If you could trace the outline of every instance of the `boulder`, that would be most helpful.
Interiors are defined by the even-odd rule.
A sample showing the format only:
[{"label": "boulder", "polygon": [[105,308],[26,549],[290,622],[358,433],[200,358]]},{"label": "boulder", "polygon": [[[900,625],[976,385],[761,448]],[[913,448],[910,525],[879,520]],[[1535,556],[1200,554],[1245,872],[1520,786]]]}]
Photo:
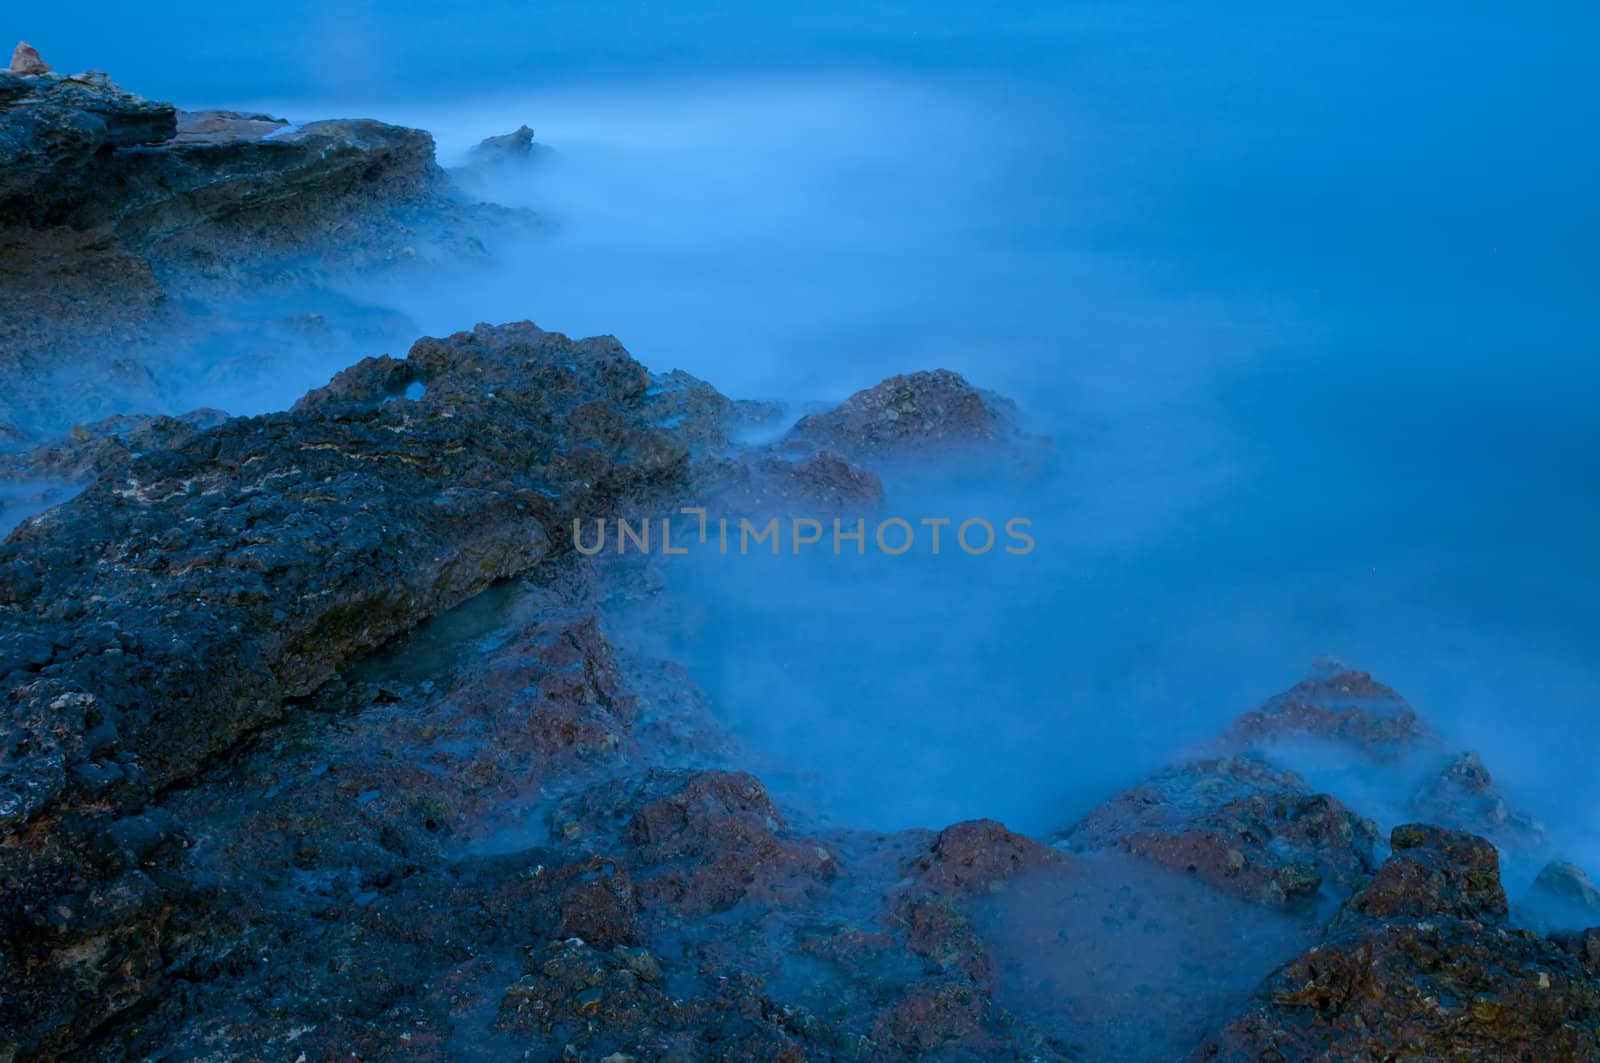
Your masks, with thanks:
[{"label": "boulder", "polygon": [[9,72],[19,76],[36,76],[50,73],[52,68],[44,62],[35,48],[25,41],[20,41],[15,48],[10,61]]},{"label": "boulder", "polygon": [[1566,861],[1552,861],[1543,868],[1517,906],[1519,912],[1535,925],[1563,931],[1577,931],[1600,926],[1600,890],[1581,867]]},{"label": "boulder", "polygon": [[1504,927],[1505,904],[1494,848],[1482,839],[1423,825],[1397,827],[1392,838],[1395,853],[1378,872],[1371,887],[1351,899],[1325,941],[1275,972],[1262,984],[1250,1006],[1205,1042],[1198,1059],[1600,1059],[1600,979],[1583,963],[1583,944],[1558,943]]},{"label": "boulder", "polygon": [[1329,795],[1315,793],[1302,778],[1253,757],[1236,757],[1196,761],[1171,768],[1108,801],[1056,836],[1057,845],[1079,851],[1113,847],[1197,878],[1222,891],[1251,902],[1277,908],[1319,896],[1341,898],[1364,884],[1373,869],[1377,827]]},{"label": "boulder", "polygon": [[494,166],[525,162],[531,158],[534,148],[534,131],[525,124],[510,133],[487,137],[475,146],[470,153],[474,164]]},{"label": "boulder", "polygon": [[789,433],[789,440],[835,450],[852,457],[903,457],[926,452],[970,452],[990,448],[1016,437],[1015,408],[1010,401],[973,387],[963,377],[946,369],[894,376],[869,389],[858,392],[834,409],[802,418]]}]

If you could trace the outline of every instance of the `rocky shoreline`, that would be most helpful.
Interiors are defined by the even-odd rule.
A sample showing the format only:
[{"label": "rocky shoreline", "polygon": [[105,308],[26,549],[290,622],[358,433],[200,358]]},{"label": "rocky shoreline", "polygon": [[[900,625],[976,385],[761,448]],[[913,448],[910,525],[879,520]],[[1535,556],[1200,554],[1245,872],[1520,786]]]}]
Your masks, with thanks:
[{"label": "rocky shoreline", "polygon": [[[235,349],[240,372],[249,372],[277,342],[333,343],[373,329],[355,306],[342,318],[322,312],[249,322],[248,331],[229,319],[229,308],[245,299],[321,291],[335,278],[420,268],[483,257],[483,233],[534,224],[531,218],[465,197],[436,162],[431,134],[368,120],[330,120],[295,125],[271,116],[214,110],[186,111],[127,92],[103,73],[23,75],[0,70],[0,304],[0,369],[12,385],[0,398],[0,452],[49,441],[96,412],[149,411],[170,397],[170,379],[195,370],[184,358],[194,350]],[[380,334],[410,341],[403,322],[389,322]]]},{"label": "rocky shoreline", "polygon": [[[832,825],[774,801],[685,669],[630,645],[615,623],[617,602],[660,599],[662,555],[576,552],[575,519],[689,520],[684,506],[766,518],[878,512],[906,466],[1038,460],[1016,405],[944,370],[896,377],[784,429],[775,405],[734,401],[685,373],[652,373],[611,337],[577,340],[520,322],[418,340],[405,358],[365,358],[281,413],[120,419],[59,439],[34,431],[17,469],[91,481],[78,496],[21,524],[0,546],[0,1060],[149,1058],[662,1060],[1600,1058],[1600,895],[1577,867],[1552,861],[1528,896],[1507,900],[1499,859],[1554,861],[1558,846],[1500,795],[1483,762],[1448,745],[1393,689],[1331,661],[1156,775],[1040,840],[985,820],[885,834]],[[353,122],[292,129],[253,115],[180,116],[95,78],[0,74],[6,237],[58,264],[5,282],[33,299],[0,336],[0,372],[21,386],[39,381],[83,310],[42,311],[74,268],[137,278],[138,297],[108,288],[121,311],[182,278],[173,261],[255,248],[371,205],[374,247],[404,237],[408,208],[447,201],[426,134]],[[1309,781],[1329,761],[1391,782],[1406,794],[1398,809],[1375,809]],[[756,422],[773,429],[771,443],[741,442]]]}]

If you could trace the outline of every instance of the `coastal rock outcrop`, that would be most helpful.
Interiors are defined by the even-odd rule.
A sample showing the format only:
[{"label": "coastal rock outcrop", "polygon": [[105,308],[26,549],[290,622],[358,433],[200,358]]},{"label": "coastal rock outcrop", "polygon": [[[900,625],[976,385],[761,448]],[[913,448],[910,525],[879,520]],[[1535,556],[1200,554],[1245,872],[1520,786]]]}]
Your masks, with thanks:
[{"label": "coastal rock outcrop", "polygon": [[1199,1059],[1425,1058],[1600,1059],[1600,982],[1573,951],[1528,932],[1505,927],[1506,906],[1494,848],[1482,839],[1417,824],[1397,827],[1390,842],[1394,852],[1367,889],[1352,898],[1323,943],[1268,977],[1252,1006],[1229,1023],[1196,1054]]},{"label": "coastal rock outcrop", "polygon": [[184,110],[125,91],[103,73],[19,75],[0,71],[0,378],[0,450],[51,440],[83,421],[169,408],[160,377],[194,374],[195,366],[171,367],[177,349],[245,343],[216,308],[275,291],[289,307],[329,278],[425,265],[429,258],[482,256],[481,234],[519,218],[518,212],[462,201],[436,160],[430,134],[370,120],[333,120],[294,125],[267,115]]},{"label": "coastal rock outcrop", "polygon": [[836,408],[802,418],[790,432],[789,439],[832,449],[850,456],[878,458],[981,449],[1015,438],[1017,410],[1011,401],[973,387],[959,375],[946,369],[895,376],[854,394]]},{"label": "coastal rock outcrop", "polygon": [[[683,1052],[694,1058],[1010,1051],[1017,1024],[992,998],[992,960],[966,909],[1067,858],[989,822],[884,837],[793,827],[755,776],[706,763],[732,751],[685,676],[617,652],[596,618],[600,602],[644,576],[649,558],[582,558],[565,547],[574,516],[671,513],[729,462],[753,460],[733,440],[748,417],[770,415],[682,375],[652,376],[611,338],[574,341],[523,322],[416,342],[406,359],[367,358],[278,415],[111,421],[27,458],[35,466],[97,475],[81,496],[22,525],[0,548],[0,679],[7,692],[0,774],[7,977],[0,999],[1,1044],[25,1056],[140,1054],[224,1040],[249,1052],[296,1039],[305,1051],[440,1058],[485,1038],[515,1054],[559,1036],[587,1054]],[[788,504],[809,508],[837,496],[834,475],[794,478]],[[797,980],[797,955],[828,965],[822,982]],[[806,469],[841,457],[764,455]]]},{"label": "coastal rock outcrop", "polygon": [[[294,413],[234,420],[125,462],[70,502],[20,527],[0,549],[0,671],[10,693],[0,748],[0,826],[11,840],[0,857],[8,888],[0,921],[25,926],[35,905],[73,914],[52,918],[49,939],[18,930],[10,947],[26,982],[41,994],[79,943],[114,936],[116,913],[145,918],[161,891],[141,884],[122,906],[58,903],[69,880],[91,882],[104,828],[284,711],[285,701],[309,695],[358,654],[540,560],[558,546],[573,515],[621,506],[630,495],[684,478],[687,450],[648,423],[649,374],[612,340],[575,342],[525,324],[418,342],[404,370],[429,388],[426,398],[367,402],[345,399],[337,385],[309,399]],[[118,1007],[121,995],[107,990],[36,1007],[28,1025],[49,1029],[62,1022],[60,1006],[85,1008],[68,1026],[92,1023]],[[93,963],[101,975],[142,965],[136,958],[106,955]],[[83,969],[71,977],[93,986],[96,977]]]},{"label": "coastal rock outcrop", "polygon": [[1057,836],[1057,845],[1080,851],[1113,846],[1176,871],[1197,876],[1211,886],[1254,903],[1277,908],[1321,896],[1343,899],[1366,882],[1374,868],[1377,827],[1329,795],[1316,793],[1301,777],[1253,758],[1237,757],[1192,762],[1174,767],[1117,796]]}]

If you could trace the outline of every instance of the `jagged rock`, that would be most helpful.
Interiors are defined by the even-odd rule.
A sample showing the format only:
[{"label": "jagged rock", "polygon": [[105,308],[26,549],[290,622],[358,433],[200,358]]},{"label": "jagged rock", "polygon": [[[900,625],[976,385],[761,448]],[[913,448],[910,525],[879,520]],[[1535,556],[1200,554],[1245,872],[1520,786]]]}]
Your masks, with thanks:
[{"label": "jagged rock", "polygon": [[1392,689],[1374,680],[1369,673],[1352,670],[1329,658],[1318,661],[1304,681],[1236,720],[1223,737],[1220,744],[1233,748],[1270,752],[1281,745],[1317,741],[1336,744],[1384,764],[1412,755],[1434,740],[1432,731],[1419,718],[1413,708]]},{"label": "jagged rock", "polygon": [[289,131],[290,125],[286,120],[261,113],[245,113],[213,109],[209,110],[177,112],[177,126],[175,135],[169,143],[173,145],[197,144],[220,145],[238,141],[257,140]]},{"label": "jagged rock", "polygon": [[1199,761],[1174,767],[1101,805],[1076,824],[1057,835],[1057,844],[1079,851],[1114,847],[1198,878],[1225,892],[1271,908],[1317,895],[1326,883],[1329,896],[1345,895],[1364,884],[1373,869],[1377,827],[1330,796],[1313,792],[1301,777],[1253,758],[1238,757]]},{"label": "jagged rock", "polygon": [[997,891],[1018,875],[1035,872],[1065,864],[1069,859],[1058,851],[1010,831],[994,820],[972,820],[950,826],[939,833],[925,855],[918,857],[906,871],[910,888],[950,898],[979,896]]},{"label": "jagged rock", "polygon": [[176,110],[171,104],[150,101],[116,87],[104,74],[93,73],[64,77],[39,77],[0,85],[0,228],[10,225],[44,226],[68,222],[84,210],[104,216],[124,195],[118,183],[139,167],[140,154],[117,154],[117,150],[160,144],[177,133]]},{"label": "jagged rock", "polygon": [[1600,891],[1584,870],[1574,864],[1563,861],[1552,861],[1543,868],[1518,906],[1519,913],[1526,913],[1532,923],[1540,926],[1569,931],[1600,926]]},{"label": "jagged rock", "polygon": [[[827,848],[791,832],[759,781],[745,773],[709,771],[692,773],[656,772],[640,780],[606,784],[588,793],[560,815],[562,832],[583,849],[609,844],[631,871],[641,907],[659,917],[674,921],[721,912],[741,903],[764,905],[793,903],[830,881],[837,872],[837,857]],[[626,823],[621,832],[606,832],[606,824]]]},{"label": "jagged rock", "polygon": [[534,131],[525,124],[513,132],[486,138],[473,148],[471,154],[473,161],[478,164],[497,165],[527,161],[531,157],[534,147]]},{"label": "jagged rock", "polygon": [[961,376],[946,369],[892,377],[873,387],[855,394],[834,410],[805,416],[792,429],[789,439],[840,451],[848,456],[891,457],[930,451],[968,451],[991,447],[1015,436],[1015,406],[1007,400],[973,387]]},{"label": "jagged rock", "polygon": [[167,408],[152,373],[165,369],[167,389],[181,389],[194,368],[171,365],[184,352],[274,343],[258,326],[243,336],[235,320],[214,310],[236,299],[322,287],[330,279],[381,269],[421,269],[441,258],[480,258],[485,252],[480,236],[494,225],[520,222],[523,213],[462,201],[437,163],[429,134],[365,120],[315,122],[295,127],[271,116],[220,111],[183,112],[123,90],[102,73],[24,78],[0,72],[0,369],[9,385],[0,396],[0,420],[20,428],[31,441],[49,440],[76,423],[119,413]]},{"label": "jagged rock", "polygon": [[178,417],[153,416],[115,416],[74,428],[67,438],[56,443],[41,445],[19,453],[0,456],[0,478],[55,479],[82,482],[123,467],[136,456],[145,452],[172,448],[201,431],[216,427],[227,420],[225,412],[201,408]]},{"label": "jagged rock", "polygon": [[[0,549],[0,644],[11,646],[0,774],[9,843],[0,850],[0,874],[13,883],[0,904],[0,920],[13,924],[21,906],[58,895],[67,869],[98,864],[95,818],[136,812],[152,792],[190,775],[209,757],[283,712],[285,699],[310,695],[353,656],[547,556],[578,512],[613,509],[629,493],[684,480],[687,451],[648,422],[648,373],[612,340],[574,341],[524,324],[417,342],[407,369],[427,385],[427,398],[364,405],[315,395],[295,413],[235,420],[126,462],[71,501],[19,529]],[[29,971],[25,1013],[13,998],[3,1001],[4,1023],[52,1045],[138,999],[81,971],[77,997],[41,995],[70,949],[27,934],[10,939]],[[52,939],[68,943],[106,932],[104,915],[87,924],[76,909]],[[35,843],[26,841],[30,821],[76,808],[84,814]],[[96,713],[115,724],[102,740],[89,741]],[[56,704],[85,705],[82,724],[53,709]]]},{"label": "jagged rock", "polygon": [[152,102],[122,89],[100,73],[29,80],[21,92],[0,93],[0,225],[112,227],[125,239],[141,243],[207,224],[261,224],[264,210],[278,212],[270,221],[283,229],[279,239],[291,239],[301,228],[288,223],[354,195],[369,200],[423,192],[445,180],[433,161],[433,141],[427,133],[371,121],[324,121],[293,128],[267,116],[214,111],[180,114],[171,104]]},{"label": "jagged rock", "polygon": [[[1390,814],[1483,835],[1522,858],[1549,858],[1545,830],[1534,818],[1512,806],[1494,783],[1490,772],[1477,753],[1456,751],[1395,691],[1365,674],[1326,658],[1317,662],[1305,680],[1256,709],[1240,716],[1222,737],[1207,748],[1230,753],[1249,752],[1304,771],[1326,774],[1335,766],[1354,779],[1369,778],[1394,795],[1384,799],[1395,809]],[[1366,798],[1371,796],[1364,784],[1354,788]]]},{"label": "jagged rock", "polygon": [[1390,840],[1391,853],[1368,886],[1350,900],[1345,913],[1388,921],[1439,916],[1493,923],[1503,922],[1509,909],[1500,878],[1498,854],[1490,842],[1473,835],[1423,824],[1407,824],[1392,829]]},{"label": "jagged rock", "polygon": [[25,41],[20,41],[15,48],[10,61],[9,72],[19,76],[36,76],[50,73],[52,68],[44,62],[35,48]]},{"label": "jagged rock", "polygon": [[1338,1059],[1449,1058],[1594,1060],[1600,1057],[1600,980],[1562,945],[1499,926],[1506,910],[1494,850],[1485,840],[1418,824],[1396,829],[1392,840],[1396,853],[1334,923],[1330,938],[1267,978],[1250,1009],[1226,1025],[1196,1056],[1203,1059]]},{"label": "jagged rock", "polygon": [[1464,752],[1451,757],[1444,767],[1421,788],[1411,803],[1412,814],[1425,821],[1484,835],[1500,846],[1525,854],[1541,852],[1547,844],[1546,833],[1542,825],[1525,813],[1514,810],[1497,788],[1489,771],[1476,752]]}]

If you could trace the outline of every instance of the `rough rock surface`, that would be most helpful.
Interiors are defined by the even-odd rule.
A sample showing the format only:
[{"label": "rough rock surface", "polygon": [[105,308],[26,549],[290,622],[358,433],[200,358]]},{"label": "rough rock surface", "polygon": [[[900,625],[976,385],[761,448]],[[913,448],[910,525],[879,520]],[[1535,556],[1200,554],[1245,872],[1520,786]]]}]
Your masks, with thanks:
[{"label": "rough rock surface", "polygon": [[[8,845],[0,856],[7,877],[26,886],[6,891],[4,919],[13,924],[82,881],[81,850],[114,817],[135,812],[153,793],[183,778],[252,729],[281,716],[285,700],[308,695],[356,655],[501,579],[527,569],[556,547],[571,516],[620,504],[623,496],[684,477],[686,449],[649,425],[648,374],[612,340],[574,342],[524,324],[417,343],[399,375],[426,383],[426,398],[375,400],[342,378],[288,414],[236,420],[130,461],[71,502],[19,528],[0,549],[0,672],[10,693],[0,774],[0,823],[9,835],[36,837],[37,845]],[[35,986],[47,985],[78,940],[104,940],[117,910],[87,903],[52,921],[49,941],[19,934],[12,948]],[[141,887],[127,899],[130,913],[160,904],[159,890]],[[143,965],[111,955],[100,969]],[[46,1024],[61,1018],[42,1006],[33,1021]]]},{"label": "rough rock surface", "polygon": [[[24,523],[0,545],[0,1059],[71,1058],[802,1060],[1174,1058],[1189,1050],[1224,1059],[1600,1058],[1600,940],[1594,887],[1575,865],[1551,864],[1529,898],[1571,906],[1548,939],[1519,927],[1500,882],[1498,844],[1531,854],[1547,844],[1474,756],[1449,748],[1392,689],[1332,662],[1239,721],[1211,748],[1110,799],[1047,846],[987,820],[885,834],[821,824],[774,799],[682,668],[625,644],[610,627],[616,600],[651,596],[662,584],[655,556],[583,555],[567,547],[575,519],[683,520],[685,503],[769,515],[867,514],[883,501],[888,470],[920,459],[1018,454],[1015,408],[944,370],[892,378],[772,441],[781,409],[730,400],[686,374],[651,375],[610,337],[578,341],[522,323],[416,342],[408,357],[361,360],[285,412],[232,420],[216,412],[90,420],[61,441],[28,448],[41,407],[14,387],[0,397],[0,475],[93,480],[80,496]],[[102,75],[63,76],[27,68],[0,78],[0,374],[37,384],[75,336],[121,352],[96,368],[125,395],[159,394],[154,374],[130,349],[183,298],[254,281],[279,252],[328,240],[385,255],[445,193],[427,134],[361,121],[292,126],[266,115],[179,111],[123,92]],[[1392,783],[1407,814],[1380,864],[1377,830],[1328,763]],[[531,130],[493,148],[525,155]]]},{"label": "rough rock surface", "polygon": [[33,76],[51,73],[51,66],[44,62],[35,48],[25,41],[16,44],[9,65],[9,72],[19,76]]},{"label": "rough rock surface", "polygon": [[968,451],[997,445],[1015,436],[1015,407],[1010,401],[972,387],[963,377],[946,369],[897,376],[855,394],[833,410],[804,417],[791,429],[790,438],[855,456],[888,457],[944,451]]},{"label": "rough rock surface", "polygon": [[101,72],[73,75],[0,73],[0,381],[0,449],[51,438],[83,420],[168,407],[157,374],[178,350],[245,342],[214,309],[268,292],[305,294],[332,277],[426,266],[429,256],[474,257],[484,254],[478,234],[513,220],[514,212],[460,202],[435,157],[430,134],[367,120],[326,121],[294,126],[269,116],[217,111],[183,112],[125,91]]},{"label": "rough rock surface", "polygon": [[[716,486],[744,485],[774,510],[877,504],[878,474],[829,450],[739,444],[742,425],[769,415],[679,373],[653,377],[608,338],[576,342],[523,323],[417,342],[407,359],[367,358],[280,415],[224,420],[112,422],[30,462],[99,471],[84,495],[23,525],[0,550],[0,675],[8,692],[0,773],[9,794],[0,866],[6,980],[0,984],[0,1052],[103,1060],[228,1053],[253,1058],[806,1060],[1171,1058],[1202,1043],[1223,1058],[1310,1058],[1405,1046],[1516,1051],[1538,1038],[1583,1059],[1600,949],[1585,932],[1544,940],[1510,926],[1492,845],[1420,824],[1394,831],[1390,860],[1375,867],[1371,824],[1282,766],[1241,754],[1186,762],[1100,807],[1069,833],[1072,854],[982,820],[890,834],[836,829],[776,803],[682,670],[613,641],[607,602],[656,587],[655,557],[582,556],[564,546],[574,515],[666,516]],[[1297,898],[1315,892],[1342,907],[1325,929]],[[1253,998],[1249,986],[1288,960]]]},{"label": "rough rock surface", "polygon": [[480,165],[502,165],[510,163],[526,162],[532,156],[534,149],[534,131],[525,124],[510,133],[487,137],[474,147],[471,154],[474,163]]},{"label": "rough rock surface", "polygon": [[1559,944],[1503,925],[1506,909],[1494,848],[1482,839],[1421,825],[1396,827],[1391,843],[1395,852],[1368,889],[1352,898],[1326,941],[1268,978],[1252,1008],[1232,1021],[1199,1054],[1200,1058],[1241,1059],[1600,1059],[1600,984],[1577,956]]},{"label": "rough rock surface", "polygon": [[1058,835],[1058,844],[1081,851],[1112,846],[1199,878],[1239,898],[1277,908],[1319,896],[1342,898],[1364,883],[1373,870],[1377,828],[1329,795],[1315,793],[1302,778],[1249,757],[1194,762],[1170,769],[1098,807],[1077,824]]},{"label": "rough rock surface", "polygon": [[[697,485],[723,481],[729,461],[752,470],[844,459],[745,451],[733,441],[745,419],[768,412],[730,402],[691,377],[652,377],[610,338],[574,342],[523,323],[417,342],[408,358],[363,360],[283,414],[228,420],[110,422],[61,449],[30,453],[34,465],[98,470],[99,479],[77,499],[26,523],[0,549],[0,674],[9,693],[0,773],[6,792],[0,918],[7,929],[0,1043],[24,1055],[130,1058],[161,1051],[202,1054],[221,1040],[246,1055],[349,1053],[420,1059],[561,1055],[655,1059],[1068,1057],[993,1001],[995,965],[970,910],[1042,872],[1071,873],[1067,857],[988,822],[887,836],[794,827],[735,755],[681,670],[617,653],[596,619],[599,603],[645,574],[636,558],[580,558],[563,546],[570,519],[586,513],[673,512]],[[809,510],[835,496],[833,479],[797,477],[787,500]]]}]

